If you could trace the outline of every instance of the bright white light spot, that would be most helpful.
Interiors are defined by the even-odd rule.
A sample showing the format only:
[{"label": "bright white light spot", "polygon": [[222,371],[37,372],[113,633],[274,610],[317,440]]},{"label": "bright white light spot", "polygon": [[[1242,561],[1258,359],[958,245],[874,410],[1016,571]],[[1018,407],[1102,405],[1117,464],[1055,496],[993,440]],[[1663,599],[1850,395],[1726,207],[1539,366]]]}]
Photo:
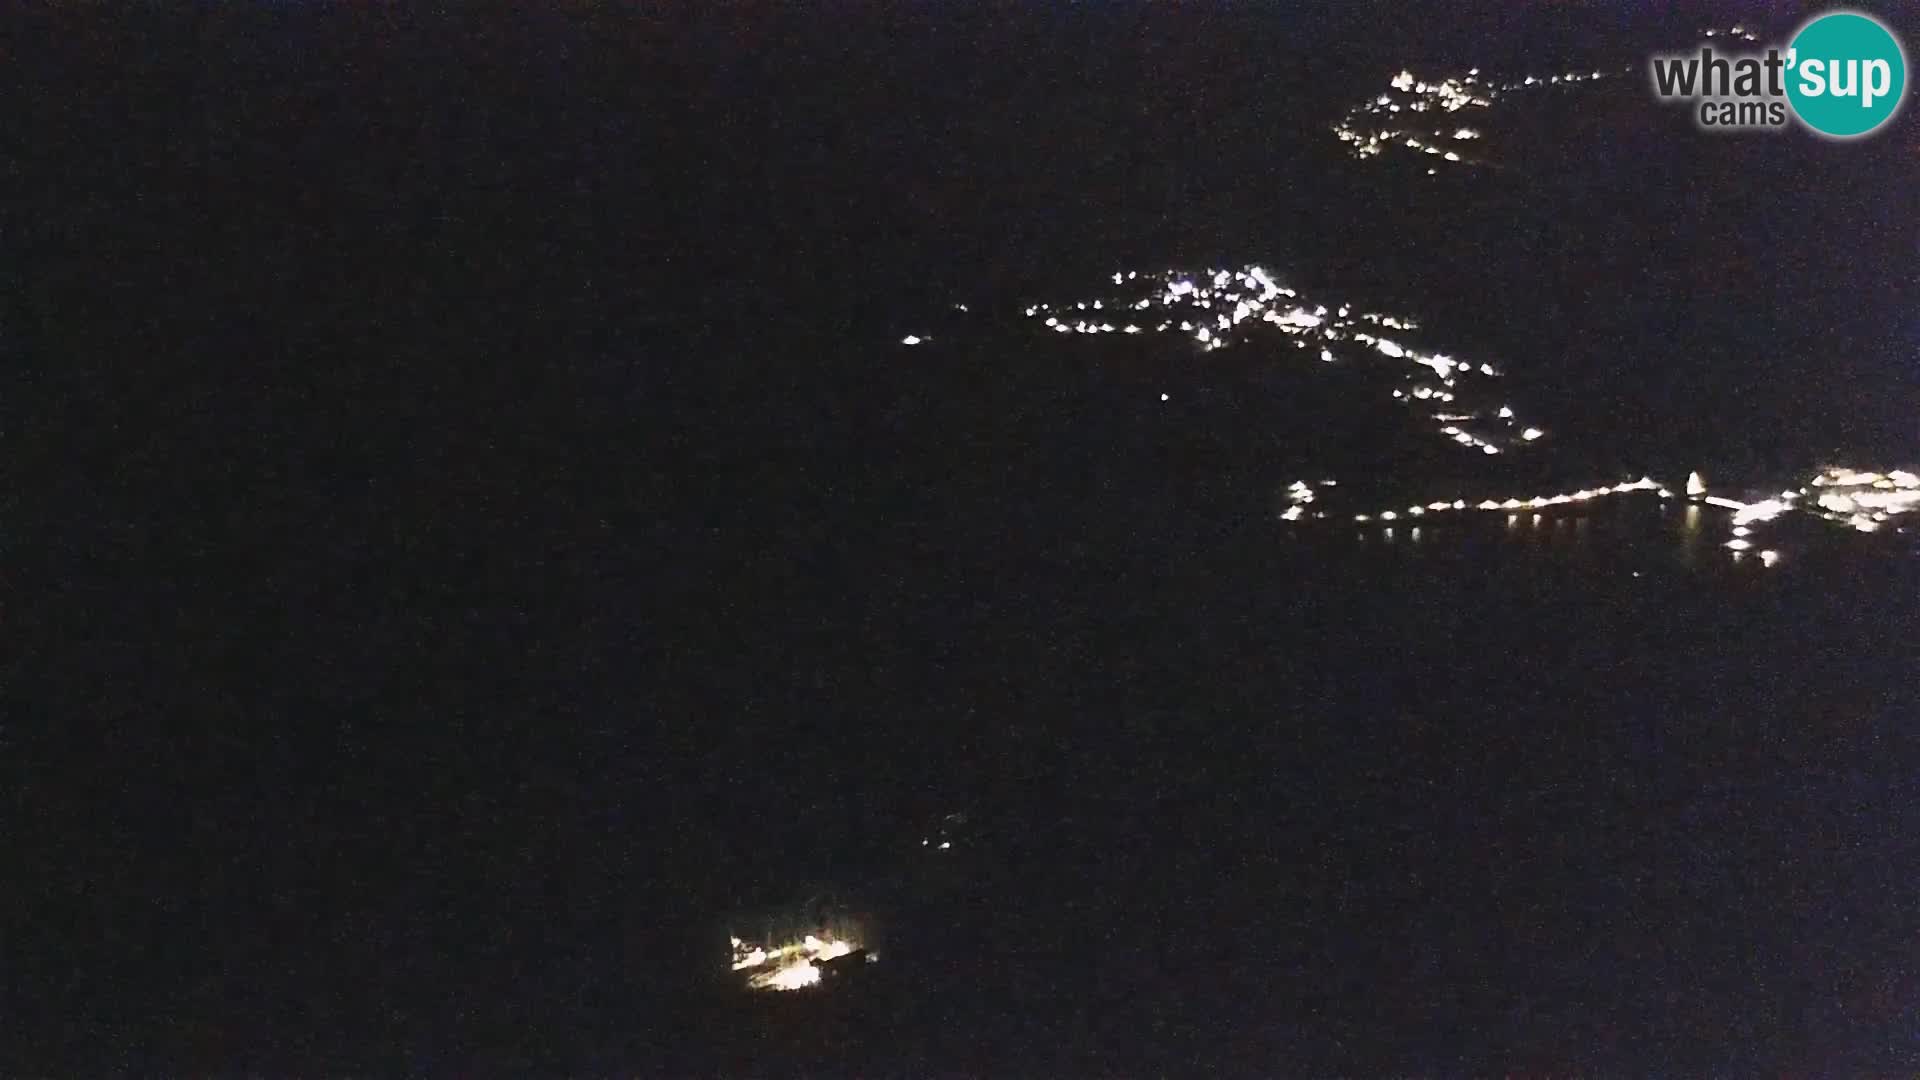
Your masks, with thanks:
[{"label": "bright white light spot", "polygon": [[912,346],[920,344],[924,339],[916,335],[908,335],[901,340],[903,345]]},{"label": "bright white light spot", "polygon": [[761,988],[783,991],[793,991],[818,984],[821,978],[819,969],[809,962],[800,961],[775,971],[762,982],[756,984]]},{"label": "bright white light spot", "polygon": [[1776,499],[1768,499],[1748,505],[1737,513],[1733,520],[1736,525],[1743,525],[1753,522],[1771,520],[1791,508],[1785,503]]},{"label": "bright white light spot", "polygon": [[1532,441],[1542,437],[1544,433],[1541,429],[1529,427],[1524,430],[1521,435],[1522,440]]},{"label": "bright white light spot", "polygon": [[1160,399],[1162,402],[1166,402],[1170,400],[1170,395],[1164,392],[1160,394]]},{"label": "bright white light spot", "polygon": [[1698,497],[1706,494],[1707,488],[1700,473],[1696,471],[1689,473],[1686,488],[1687,495],[1691,497]]}]

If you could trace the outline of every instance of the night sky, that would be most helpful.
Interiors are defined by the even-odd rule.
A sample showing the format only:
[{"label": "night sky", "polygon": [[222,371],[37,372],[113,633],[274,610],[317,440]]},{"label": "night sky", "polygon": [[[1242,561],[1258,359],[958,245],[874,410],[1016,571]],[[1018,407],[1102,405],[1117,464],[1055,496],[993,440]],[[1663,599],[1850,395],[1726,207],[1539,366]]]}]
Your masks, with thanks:
[{"label": "night sky", "polygon": [[[561,6],[509,16],[271,4],[227,12],[50,5],[10,19],[15,143],[7,161],[0,607],[6,623],[0,1070],[12,1074],[1156,1075],[1909,1074],[1920,1062],[1914,635],[1920,580],[1910,519],[1866,532],[1797,517],[1764,534],[1782,560],[1730,559],[1726,515],[1687,525],[1680,496],[1508,524],[1504,513],[1411,535],[1351,523],[1358,499],[1564,489],[1699,469],[1742,501],[1835,467],[1920,466],[1919,137],[1911,108],[1868,141],[1828,144],[1799,132],[1706,136],[1644,89],[1645,58],[1742,19],[1779,39],[1804,17],[1794,5],[1475,4]],[[1368,373],[1320,376],[1265,339],[1207,353],[1176,337],[1054,337],[1022,310],[1113,294],[1110,275],[1254,266],[1361,310],[1412,312],[1434,346],[1490,360],[1549,435],[1537,457],[1457,466]],[[1349,155],[1330,127],[1404,68],[1447,75],[1476,66],[1501,75],[1632,68],[1614,84],[1476,115],[1494,164],[1445,171]],[[866,911],[885,943],[862,983],[769,998],[725,985],[726,920],[832,893]],[[1339,474],[1339,521],[1276,521],[1306,467]],[[1910,34],[1909,9],[1865,4]]]}]

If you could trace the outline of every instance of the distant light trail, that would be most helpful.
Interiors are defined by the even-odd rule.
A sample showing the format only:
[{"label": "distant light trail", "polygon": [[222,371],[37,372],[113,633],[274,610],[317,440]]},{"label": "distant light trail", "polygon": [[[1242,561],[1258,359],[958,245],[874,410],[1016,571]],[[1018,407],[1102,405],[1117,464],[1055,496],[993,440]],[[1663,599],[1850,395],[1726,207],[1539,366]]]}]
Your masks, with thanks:
[{"label": "distant light trail", "polygon": [[[1439,402],[1450,406],[1443,435],[1461,447],[1485,455],[1496,455],[1545,435],[1540,427],[1520,425],[1511,406],[1480,398],[1487,381],[1501,376],[1500,370],[1486,361],[1472,363],[1441,352],[1426,352],[1403,337],[1385,337],[1376,330],[1412,335],[1420,328],[1414,319],[1386,312],[1356,312],[1348,303],[1333,307],[1308,301],[1259,264],[1235,270],[1212,268],[1204,271],[1114,272],[1108,280],[1126,291],[1062,304],[1038,303],[1023,307],[1022,314],[1054,332],[1094,336],[1118,332],[1130,335],[1177,332],[1190,337],[1203,353],[1243,344],[1265,335],[1278,335],[1326,364],[1365,361],[1369,356],[1404,362],[1410,366],[1391,396],[1402,403]],[[1143,311],[1157,307],[1161,317],[1120,327],[1073,313],[1117,309]]]}]

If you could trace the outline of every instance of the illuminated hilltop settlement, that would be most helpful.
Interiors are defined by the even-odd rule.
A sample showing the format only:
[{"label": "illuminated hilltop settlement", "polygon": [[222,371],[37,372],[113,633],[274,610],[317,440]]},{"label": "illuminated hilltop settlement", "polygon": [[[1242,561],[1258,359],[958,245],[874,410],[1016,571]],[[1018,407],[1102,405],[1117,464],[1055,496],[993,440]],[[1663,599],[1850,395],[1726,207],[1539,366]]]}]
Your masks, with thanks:
[{"label": "illuminated hilltop settlement", "polygon": [[1404,69],[1390,80],[1387,91],[1350,109],[1331,129],[1359,160],[1375,159],[1392,150],[1431,157],[1429,175],[1444,165],[1485,165],[1491,161],[1474,151],[1483,134],[1467,120],[1513,95],[1551,88],[1572,87],[1605,79],[1609,74],[1601,71],[1569,72],[1540,77],[1529,75],[1517,80],[1497,81],[1483,77],[1479,68],[1431,83]]},{"label": "illuminated hilltop settlement", "polygon": [[[1617,81],[1635,70],[1630,67],[1604,71],[1596,69],[1497,79],[1476,68],[1430,81],[1407,69],[1394,74],[1381,94],[1352,106],[1330,129],[1357,160],[1377,160],[1388,154],[1413,155],[1428,165],[1428,176],[1448,166],[1489,166],[1501,163],[1482,149],[1483,134],[1473,118],[1492,114],[1496,107],[1541,99],[1541,94],[1586,89],[1603,80]],[[1757,36],[1743,25],[1701,30],[1703,40],[1757,42]]]}]

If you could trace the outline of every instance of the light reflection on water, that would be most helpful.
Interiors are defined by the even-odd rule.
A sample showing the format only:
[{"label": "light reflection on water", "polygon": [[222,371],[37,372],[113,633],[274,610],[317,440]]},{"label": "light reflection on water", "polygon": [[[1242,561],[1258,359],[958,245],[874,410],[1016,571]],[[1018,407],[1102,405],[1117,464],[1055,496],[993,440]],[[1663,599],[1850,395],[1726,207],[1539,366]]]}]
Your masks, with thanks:
[{"label": "light reflection on water", "polygon": [[[1408,566],[1429,565],[1434,573],[1445,565],[1499,570],[1506,559],[1542,570],[1555,565],[1639,576],[1664,570],[1717,577],[1730,570],[1743,579],[1802,561],[1803,557],[1847,545],[1855,531],[1827,529],[1809,521],[1798,534],[1764,536],[1751,522],[1759,512],[1778,517],[1765,503],[1724,502],[1741,508],[1739,514],[1720,514],[1721,504],[1708,505],[1632,492],[1628,498],[1524,508],[1497,514],[1428,514],[1422,518],[1355,515],[1361,527],[1350,534],[1319,533],[1282,514],[1275,522],[1294,551],[1314,550],[1316,559],[1338,561],[1340,549],[1362,548],[1362,559],[1389,557]],[[1893,548],[1884,544],[1869,557],[1885,558]],[[1276,534],[1263,532],[1260,544],[1271,543]]]},{"label": "light reflection on water", "polygon": [[1697,565],[1703,540],[1704,513],[1698,504],[1689,503],[1685,509],[1681,523],[1682,541],[1680,556],[1682,564],[1690,569]]},{"label": "light reflection on water", "polygon": [[1778,551],[1766,551],[1767,558],[1728,559],[1717,548],[1733,531],[1729,520],[1698,505],[1648,500],[1517,512],[1483,518],[1466,516],[1402,528],[1401,524],[1375,523],[1351,533],[1351,542],[1323,534],[1317,542],[1311,534],[1285,528],[1282,534],[1313,542],[1372,549],[1375,558],[1391,554],[1396,559],[1469,563],[1491,557],[1536,559],[1634,574],[1665,569],[1690,573],[1735,567],[1756,572],[1783,562]]}]

